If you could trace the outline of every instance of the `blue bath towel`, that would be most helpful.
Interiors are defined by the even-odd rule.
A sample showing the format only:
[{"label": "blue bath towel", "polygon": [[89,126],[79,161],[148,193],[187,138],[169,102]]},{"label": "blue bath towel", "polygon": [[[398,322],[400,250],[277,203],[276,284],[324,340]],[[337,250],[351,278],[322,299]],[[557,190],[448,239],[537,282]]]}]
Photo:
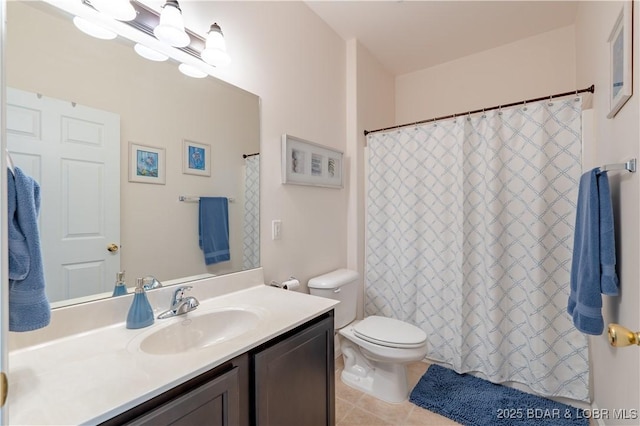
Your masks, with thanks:
[{"label": "blue bath towel", "polygon": [[22,332],[35,330],[47,326],[51,318],[50,306],[45,291],[45,282],[38,226],[38,217],[40,205],[40,189],[38,183],[30,177],[25,174],[16,166],[13,173],[7,170],[8,204],[8,235],[9,279],[9,330]]},{"label": "blue bath towel", "polygon": [[601,312],[602,304],[601,294],[616,295],[618,290],[618,281],[615,270],[615,241],[611,200],[607,175],[596,168],[582,175],[580,183],[577,206],[575,231],[570,283],[571,290],[567,309],[577,329],[586,334],[598,335],[602,334],[604,323]]},{"label": "blue bath towel", "polygon": [[601,293],[610,296],[617,296],[619,283],[615,268],[616,264],[615,243],[615,235],[613,213],[608,176],[606,172],[598,173],[598,187],[599,203],[600,225],[600,253],[601,275]]},{"label": "blue bath towel", "polygon": [[199,206],[199,244],[204,253],[205,261],[206,265],[209,265],[230,260],[229,240],[228,199],[221,197],[200,197]]}]

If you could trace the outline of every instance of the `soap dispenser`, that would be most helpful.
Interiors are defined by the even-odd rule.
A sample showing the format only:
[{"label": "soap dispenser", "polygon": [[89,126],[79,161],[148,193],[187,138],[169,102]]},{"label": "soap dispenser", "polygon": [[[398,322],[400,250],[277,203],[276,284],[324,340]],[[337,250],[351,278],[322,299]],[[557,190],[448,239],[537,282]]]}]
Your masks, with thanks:
[{"label": "soap dispenser", "polygon": [[125,295],[127,294],[127,290],[125,282],[125,271],[121,271],[116,273],[116,281],[113,292],[112,297],[121,296],[121,295]]},{"label": "soap dispenser", "polygon": [[154,321],[154,315],[143,286],[143,278],[137,278],[133,301],[127,316],[126,328],[131,329],[136,329],[150,326]]}]

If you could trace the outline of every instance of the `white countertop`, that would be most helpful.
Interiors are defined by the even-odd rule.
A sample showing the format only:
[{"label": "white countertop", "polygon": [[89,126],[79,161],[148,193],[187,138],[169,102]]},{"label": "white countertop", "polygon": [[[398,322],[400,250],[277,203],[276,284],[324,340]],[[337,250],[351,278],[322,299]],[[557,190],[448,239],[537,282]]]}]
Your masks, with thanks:
[{"label": "white countertop", "polygon": [[262,285],[252,287],[202,300],[194,289],[190,295],[197,296],[201,304],[194,313],[232,307],[259,310],[262,319],[255,328],[239,336],[208,347],[172,355],[152,355],[142,352],[137,345],[143,337],[173,322],[184,321],[190,314],[163,320],[156,319],[152,326],[136,330],[126,329],[124,316],[120,322],[14,350],[9,353],[9,393],[6,405],[10,425],[58,424],[94,424],[107,420],[160,394],[332,309],[336,305],[336,301]]}]

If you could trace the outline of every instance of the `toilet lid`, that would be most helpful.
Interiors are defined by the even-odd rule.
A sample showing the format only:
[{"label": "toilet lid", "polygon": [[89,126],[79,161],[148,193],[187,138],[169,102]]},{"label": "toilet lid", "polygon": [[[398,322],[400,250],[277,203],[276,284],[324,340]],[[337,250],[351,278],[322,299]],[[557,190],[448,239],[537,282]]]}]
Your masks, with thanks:
[{"label": "toilet lid", "polygon": [[421,346],[426,340],[426,335],[424,331],[410,324],[396,319],[377,316],[370,316],[356,324],[353,328],[354,334],[362,339],[373,343],[391,347],[408,348]]}]

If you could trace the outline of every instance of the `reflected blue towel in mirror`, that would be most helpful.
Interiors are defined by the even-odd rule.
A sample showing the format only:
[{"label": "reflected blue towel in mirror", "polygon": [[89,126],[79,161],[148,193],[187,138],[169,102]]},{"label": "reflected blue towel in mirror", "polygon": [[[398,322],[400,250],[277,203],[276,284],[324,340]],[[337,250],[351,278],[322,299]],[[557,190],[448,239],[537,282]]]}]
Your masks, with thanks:
[{"label": "reflected blue towel in mirror", "polygon": [[13,173],[7,170],[8,216],[9,297],[9,330],[22,332],[35,330],[47,326],[50,321],[50,305],[45,292],[45,283],[40,240],[38,226],[38,217],[40,206],[40,188],[37,182],[23,172],[16,166]]},{"label": "reflected blue towel in mirror", "polygon": [[618,280],[615,270],[616,258],[613,216],[608,178],[606,172],[600,173],[598,168],[582,174],[578,196],[573,254],[570,281],[570,293],[567,310],[572,317],[575,327],[585,334],[598,335],[603,333],[604,323],[601,311],[602,305],[602,295],[618,295]]},{"label": "reflected blue towel in mirror", "polygon": [[199,244],[204,253],[205,263],[208,265],[230,260],[229,236],[228,199],[223,197],[200,197],[199,204]]}]

